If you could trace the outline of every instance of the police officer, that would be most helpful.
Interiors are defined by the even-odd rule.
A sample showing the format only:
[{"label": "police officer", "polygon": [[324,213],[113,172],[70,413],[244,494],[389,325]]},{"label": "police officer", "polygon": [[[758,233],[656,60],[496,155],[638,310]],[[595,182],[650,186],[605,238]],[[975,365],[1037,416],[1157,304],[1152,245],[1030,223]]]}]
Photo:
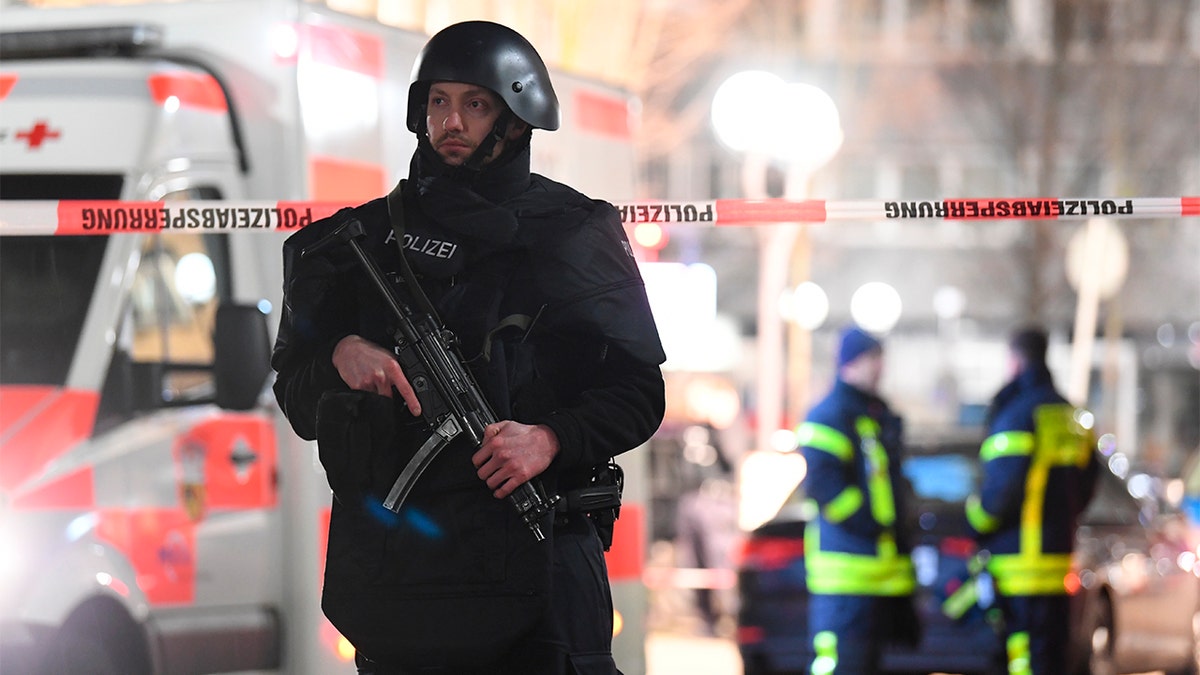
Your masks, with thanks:
[{"label": "police officer", "polygon": [[[407,178],[390,194],[303,229],[285,244],[285,310],[274,354],[277,398],[299,436],[317,438],[322,398],[331,392],[366,392],[403,401],[394,414],[402,449],[410,454],[428,432],[405,434],[419,419],[420,403],[393,352],[392,327],[358,271],[331,255],[311,261],[299,253],[351,216],[365,226],[364,246],[404,297],[414,300],[402,277],[401,249],[414,278],[456,337],[466,360],[501,421],[487,427],[484,445],[469,454],[467,489],[486,496],[512,523],[520,520],[504,498],[525,481],[538,480],[549,495],[561,495],[553,526],[549,600],[538,618],[489,662],[462,663],[464,651],[450,647],[415,660],[404,653],[358,651],[359,673],[516,673],[610,675],[618,672],[611,650],[613,612],[602,541],[593,518],[570,497],[590,485],[611,457],[646,442],[661,422],[666,404],[660,365],[665,359],[637,268],[615,208],[530,171],[531,129],[555,130],[560,112],[545,65],[531,44],[513,30],[491,22],[473,21],[452,25],[432,37],[416,59],[409,91],[407,125],[419,141]],[[372,574],[409,574],[394,571],[445,543],[409,536],[414,527],[395,526],[377,537],[393,550],[392,537],[402,537],[401,552],[377,569],[373,558],[360,564]],[[368,583],[337,571],[374,541],[362,533],[375,526],[364,516],[348,527],[362,538],[344,550],[331,541],[324,604],[329,614],[331,587]],[[457,541],[467,563],[491,576],[522,573],[515,561],[468,541]],[[337,497],[335,486],[334,523],[359,516]],[[453,457],[428,470],[453,472]],[[466,611],[457,632],[477,617]],[[489,635],[461,635],[462,641],[489,639]],[[483,587],[466,586],[464,602]],[[415,572],[449,575],[453,568]],[[370,602],[370,589],[356,596]],[[491,539],[481,533],[463,539]]]},{"label": "police officer", "polygon": [[812,675],[845,675],[877,672],[881,645],[895,628],[913,629],[916,621],[910,603],[915,581],[903,524],[905,484],[900,472],[902,421],[877,394],[883,365],[883,350],[879,339],[852,325],[842,331],[837,355],[837,375],[831,392],[813,408],[798,429],[798,440],[808,467],[805,482],[807,497],[817,505],[817,516],[805,530],[806,580],[809,592],[808,629],[813,651]]},{"label": "police officer", "polygon": [[987,415],[988,434],[980,449],[982,476],[979,493],[967,499],[966,515],[981,547],[990,552],[989,569],[995,580],[1005,623],[1007,661],[1009,675],[1054,675],[1066,672],[1069,634],[1069,607],[1064,580],[1068,573],[1077,519],[1092,496],[1098,464],[1092,449],[1089,414],[1073,407],[1057,392],[1046,364],[1047,334],[1034,327],[1016,330],[1009,339],[1010,380],[994,397]]}]

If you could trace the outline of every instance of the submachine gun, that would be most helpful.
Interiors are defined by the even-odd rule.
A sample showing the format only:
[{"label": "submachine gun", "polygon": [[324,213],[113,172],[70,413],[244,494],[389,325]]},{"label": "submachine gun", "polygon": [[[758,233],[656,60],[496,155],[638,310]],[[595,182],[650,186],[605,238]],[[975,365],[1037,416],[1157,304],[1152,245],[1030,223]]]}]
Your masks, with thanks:
[{"label": "submachine gun", "polygon": [[[418,478],[444,448],[463,433],[467,434],[476,449],[482,446],[486,427],[498,419],[457,350],[457,338],[430,312],[417,313],[397,297],[376,263],[364,250],[358,240],[364,236],[364,228],[358,219],[350,219],[301,253],[301,258],[340,242],[348,245],[372,282],[376,287],[399,325],[394,337],[398,360],[420,403],[422,416],[433,432],[400,473],[382,505],[397,514]],[[558,497],[546,497],[537,479],[519,485],[507,498],[538,541],[546,539],[539,525],[543,517],[555,509]]]}]

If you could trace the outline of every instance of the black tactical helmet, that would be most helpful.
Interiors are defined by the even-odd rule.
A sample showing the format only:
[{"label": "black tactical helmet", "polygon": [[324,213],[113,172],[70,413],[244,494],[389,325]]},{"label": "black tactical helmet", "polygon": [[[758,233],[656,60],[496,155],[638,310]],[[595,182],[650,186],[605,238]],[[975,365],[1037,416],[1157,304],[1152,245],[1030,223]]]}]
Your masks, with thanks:
[{"label": "black tactical helmet", "polygon": [[485,87],[497,94],[520,120],[535,128],[554,130],[560,125],[559,107],[546,66],[532,45],[518,33],[502,25],[485,21],[469,21],[452,25],[440,31],[429,40],[416,59],[410,80],[407,126],[412,132],[423,130],[428,91],[432,81],[461,82]]}]

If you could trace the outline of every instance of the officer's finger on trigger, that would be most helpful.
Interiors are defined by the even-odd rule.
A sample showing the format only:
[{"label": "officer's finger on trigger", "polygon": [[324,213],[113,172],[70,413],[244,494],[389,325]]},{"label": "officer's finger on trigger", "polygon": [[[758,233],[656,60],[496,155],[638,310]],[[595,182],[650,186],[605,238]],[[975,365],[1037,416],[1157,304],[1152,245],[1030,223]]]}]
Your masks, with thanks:
[{"label": "officer's finger on trigger", "polygon": [[399,364],[394,361],[390,361],[387,370],[389,381],[389,386],[394,387],[404,401],[410,412],[415,416],[421,414],[421,407],[418,399],[412,387]]}]

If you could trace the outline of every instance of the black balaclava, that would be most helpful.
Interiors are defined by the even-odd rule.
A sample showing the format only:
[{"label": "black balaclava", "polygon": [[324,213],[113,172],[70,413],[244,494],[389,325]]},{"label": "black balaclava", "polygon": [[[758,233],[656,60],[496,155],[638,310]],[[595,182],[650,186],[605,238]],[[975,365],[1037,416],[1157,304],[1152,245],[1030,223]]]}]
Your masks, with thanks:
[{"label": "black balaclava", "polygon": [[435,278],[445,278],[459,273],[465,265],[483,256],[511,246],[518,229],[516,213],[501,204],[523,193],[530,183],[530,131],[507,143],[499,156],[487,163],[483,163],[515,118],[507,110],[500,118],[487,138],[462,166],[447,165],[434,149],[424,128],[418,132],[418,147],[412,158],[406,195],[417,207],[407,220],[406,230],[416,241],[422,238],[453,243],[455,253],[447,258],[410,254],[410,259],[419,272]]}]

